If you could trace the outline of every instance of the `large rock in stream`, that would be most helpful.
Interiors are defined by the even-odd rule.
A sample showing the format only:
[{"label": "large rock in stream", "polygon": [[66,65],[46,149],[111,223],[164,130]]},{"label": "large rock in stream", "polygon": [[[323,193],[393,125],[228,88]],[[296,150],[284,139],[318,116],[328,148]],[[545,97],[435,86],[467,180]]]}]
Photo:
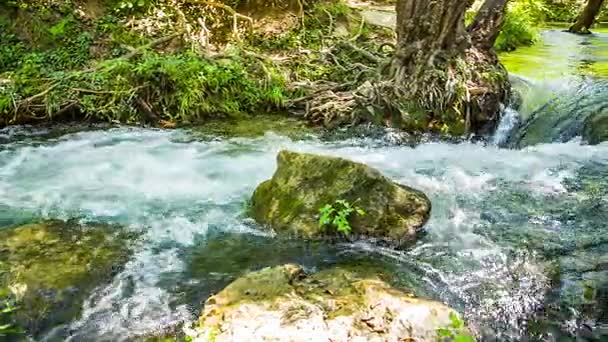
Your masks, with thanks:
[{"label": "large rock in stream", "polygon": [[591,145],[596,145],[608,140],[608,110],[603,112],[588,119],[584,124],[582,135],[583,139]]},{"label": "large rock in stream", "polygon": [[70,322],[80,314],[83,302],[94,288],[110,280],[117,273],[130,257],[129,241],[135,236],[114,227],[102,225],[81,225],[75,222],[52,221],[22,225],[15,228],[0,230],[0,300],[16,301],[17,310],[12,314],[12,324],[24,329],[26,333],[35,336],[51,327]]},{"label": "large rock in stream", "polygon": [[[438,329],[452,326],[457,313],[450,308],[438,302],[416,298],[410,294],[391,287],[377,275],[361,273],[347,268],[336,267],[310,275],[305,273],[299,266],[289,264],[283,266],[273,267],[250,273],[236,280],[216,295],[209,298],[197,324],[185,332],[196,341],[282,341],[286,342],[307,341],[332,341],[336,342],[377,341],[439,341]],[[466,329],[463,325],[453,333],[467,334]]]},{"label": "large rock in stream", "polygon": [[397,245],[413,240],[430,215],[431,203],[424,193],[414,189],[394,182],[369,166],[340,158],[282,151],[277,156],[278,166],[273,178],[259,185],[253,195],[251,202],[251,214],[257,222],[273,229],[279,233],[286,233],[307,238],[318,238],[330,235],[338,236],[337,230],[319,226],[319,209],[338,200],[344,200],[361,208],[366,214],[349,216],[349,223],[352,228],[351,237],[367,237]]}]

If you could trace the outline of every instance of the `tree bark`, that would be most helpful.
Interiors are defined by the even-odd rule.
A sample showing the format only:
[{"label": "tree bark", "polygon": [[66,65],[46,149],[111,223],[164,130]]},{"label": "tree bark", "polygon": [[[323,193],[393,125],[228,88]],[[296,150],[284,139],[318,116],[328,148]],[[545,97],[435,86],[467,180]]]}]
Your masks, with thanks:
[{"label": "tree bark", "polygon": [[491,49],[500,33],[505,14],[506,6],[508,0],[488,0],[482,5],[473,22],[469,27],[468,30],[471,34],[473,43],[474,44],[485,49]]},{"label": "tree bark", "polygon": [[604,0],[588,0],[588,1],[582,13],[580,14],[576,23],[570,27],[569,32],[573,33],[582,34],[588,34],[592,32],[588,31],[593,24],[597,15],[600,11],[602,7]]},{"label": "tree bark", "polygon": [[[451,128],[451,133],[479,132],[489,127],[493,129],[497,123],[501,109],[501,104],[507,101],[510,94],[510,87],[506,70],[500,64],[492,48],[500,30],[508,0],[486,0],[472,25],[466,29],[464,22],[465,13],[474,0],[399,0],[396,5],[397,13],[397,49],[389,67],[387,74],[398,96],[415,105],[416,115],[400,112],[406,122],[413,122],[419,126],[421,112],[427,114],[421,123],[431,128],[438,126]],[[384,101],[390,103],[389,98]]]}]

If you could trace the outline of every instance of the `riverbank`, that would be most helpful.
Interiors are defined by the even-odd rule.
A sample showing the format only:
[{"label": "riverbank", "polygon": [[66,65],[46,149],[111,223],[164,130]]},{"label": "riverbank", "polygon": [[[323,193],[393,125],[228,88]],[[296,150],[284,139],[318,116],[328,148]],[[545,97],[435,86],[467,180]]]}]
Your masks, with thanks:
[{"label": "riverbank", "polygon": [[263,7],[250,5],[232,8],[224,4],[202,2],[197,4],[156,5],[143,1],[141,7],[121,7],[124,2],[82,1],[75,0],[23,6],[3,4],[0,19],[0,33],[5,43],[0,52],[0,126],[29,123],[80,119],[131,124],[145,124],[170,128],[201,123],[212,119],[237,118],[262,113],[288,113],[317,125],[332,126],[360,121],[357,115],[330,108],[315,111],[310,105],[313,99],[339,97],[341,92],[352,90],[363,80],[372,76],[386,53],[379,50],[382,44],[393,40],[391,31],[367,27],[358,12],[339,1],[318,2],[304,8],[294,7],[295,2],[285,1]]},{"label": "riverbank", "polygon": [[[67,0],[25,5],[3,4],[0,19],[0,35],[5,43],[0,53],[0,126],[73,121],[108,122],[168,128],[191,126],[214,120],[237,120],[243,117],[254,117],[260,113],[286,113],[311,125],[329,128],[365,122],[400,128],[410,133],[434,133],[446,135],[460,135],[467,129],[460,117],[447,115],[428,115],[413,109],[406,119],[370,110],[353,110],[355,104],[367,96],[366,81],[377,79],[381,67],[386,64],[394,46],[394,4],[390,2],[321,1],[309,2],[302,8],[297,1],[282,0],[267,6],[256,6],[254,1],[211,3],[177,1],[174,5],[144,1]],[[537,34],[529,18],[523,21],[521,4],[509,7],[504,29],[498,40],[497,48],[507,50],[535,42]],[[392,9],[378,13],[378,9]]]}]

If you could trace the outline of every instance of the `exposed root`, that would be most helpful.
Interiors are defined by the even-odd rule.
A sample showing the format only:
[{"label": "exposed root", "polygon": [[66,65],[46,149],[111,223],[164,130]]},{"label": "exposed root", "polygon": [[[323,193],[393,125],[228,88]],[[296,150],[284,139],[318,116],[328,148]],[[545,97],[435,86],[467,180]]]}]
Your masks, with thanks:
[{"label": "exposed root", "polygon": [[254,22],[252,18],[248,16],[239,13],[231,7],[223,3],[214,1],[200,0],[189,0],[190,3],[196,3],[214,7],[224,10],[229,13],[232,17],[232,31],[235,39],[240,42],[241,40],[238,30],[239,26],[238,25],[239,19],[248,21],[250,30],[254,26]]},{"label": "exposed root", "polygon": [[[25,119],[34,120],[45,120],[51,118],[52,115],[62,114],[74,108],[77,104],[69,101],[59,106],[59,110],[53,114],[45,105],[43,99],[51,92],[61,85],[59,81],[55,81],[38,93],[20,101],[14,103],[13,116],[9,123],[14,124],[21,122]],[[162,37],[140,47],[129,49],[129,52],[117,58],[117,60],[129,60],[138,56],[148,49],[154,48],[160,45],[167,43],[181,35],[181,33],[175,33],[167,36]],[[63,82],[80,75],[84,73],[92,73],[100,70],[104,64],[98,64],[98,65],[88,68],[80,72],[67,75],[60,81]],[[68,89],[73,92],[94,93],[112,93],[116,91],[97,91],[88,89],[74,88]],[[44,111],[43,116],[34,114],[39,112]]]}]

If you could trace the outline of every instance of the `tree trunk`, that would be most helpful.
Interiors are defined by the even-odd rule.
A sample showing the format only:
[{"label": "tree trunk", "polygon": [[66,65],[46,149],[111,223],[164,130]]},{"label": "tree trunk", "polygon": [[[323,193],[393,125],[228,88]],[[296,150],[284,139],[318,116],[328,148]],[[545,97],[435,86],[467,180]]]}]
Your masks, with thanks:
[{"label": "tree trunk", "polygon": [[487,0],[470,28],[465,28],[464,19],[465,12],[472,4],[474,0],[398,0],[397,5],[397,32],[398,38],[397,49],[389,67],[387,74],[398,97],[404,100],[405,105],[394,105],[394,96],[388,96],[384,101],[389,104],[393,103],[391,110],[393,116],[396,110],[407,128],[433,130],[440,129],[455,134],[481,131],[495,128],[501,109],[501,104],[507,101],[510,94],[510,87],[506,71],[500,64],[492,48],[501,26],[507,0]]},{"label": "tree trunk", "polygon": [[504,18],[507,0],[487,0],[480,9],[473,23],[469,26],[468,30],[471,34],[473,43],[479,47],[489,50],[494,44],[500,32]]},{"label": "tree trunk", "polygon": [[588,34],[592,32],[588,31],[593,24],[597,15],[600,11],[602,7],[604,0],[588,0],[588,1],[582,13],[580,14],[576,23],[570,27],[569,32],[573,33],[582,34]]}]

